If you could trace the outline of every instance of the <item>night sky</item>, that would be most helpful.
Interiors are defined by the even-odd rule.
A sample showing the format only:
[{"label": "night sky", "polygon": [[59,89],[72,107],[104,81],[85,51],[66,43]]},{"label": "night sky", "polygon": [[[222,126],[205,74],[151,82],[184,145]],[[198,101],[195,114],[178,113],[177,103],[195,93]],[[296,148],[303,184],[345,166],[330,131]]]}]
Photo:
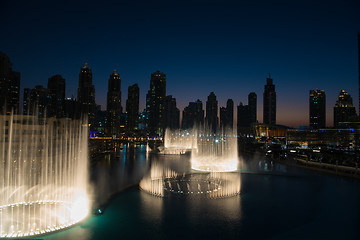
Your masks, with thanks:
[{"label": "night sky", "polygon": [[209,92],[214,91],[219,100],[219,107],[225,105],[228,98],[232,98],[237,106],[241,101],[247,105],[247,94],[253,91],[258,95],[258,120],[262,123],[262,95],[269,71],[276,85],[277,97],[277,123],[292,126],[308,125],[309,90],[318,88],[326,91],[327,99],[327,124],[333,126],[333,106],[341,89],[346,89],[352,96],[358,110],[358,78],[357,33],[360,29],[360,1],[356,0],[298,0],[278,1],[258,0],[234,1],[220,0],[112,1],[8,1],[0,0],[0,50],[9,56],[13,64],[13,70],[21,72],[21,98],[25,87],[32,88],[36,85],[47,86],[47,79],[55,74],[61,74],[66,80],[67,97],[77,96],[79,70],[86,61],[93,72],[93,81],[96,91],[96,101],[105,110],[108,79],[115,68],[122,78],[122,104],[125,108],[128,86],[138,82],[140,89],[140,109],[145,107],[145,96],[150,84],[150,74],[158,69],[167,74],[167,94],[176,98],[178,106],[181,110],[190,102],[199,98],[205,104]]}]

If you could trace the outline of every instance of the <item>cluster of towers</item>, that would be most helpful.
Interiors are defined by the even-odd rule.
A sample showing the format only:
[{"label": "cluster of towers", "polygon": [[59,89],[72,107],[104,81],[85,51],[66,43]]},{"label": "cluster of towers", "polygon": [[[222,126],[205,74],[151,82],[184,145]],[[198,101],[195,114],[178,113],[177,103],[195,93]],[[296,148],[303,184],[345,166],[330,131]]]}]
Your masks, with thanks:
[{"label": "cluster of towers", "polygon": [[[49,77],[47,88],[39,85],[32,89],[24,88],[22,111],[24,115],[37,115],[41,117],[74,118],[87,117],[91,130],[96,134],[100,133],[111,136],[120,136],[125,130],[129,133],[139,131],[145,131],[148,136],[162,136],[165,128],[176,129],[181,128],[186,129],[203,125],[207,126],[215,132],[219,129],[234,128],[234,103],[232,99],[227,100],[226,106],[218,108],[218,103],[215,93],[211,92],[206,102],[206,116],[203,108],[203,104],[199,99],[185,107],[182,113],[182,119],[180,125],[180,111],[176,106],[176,99],[170,95],[166,95],[166,74],[158,71],[151,74],[150,87],[146,96],[146,108],[139,114],[139,86],[136,84],[129,86],[125,112],[123,112],[121,98],[121,82],[120,75],[115,71],[111,73],[108,81],[107,104],[106,112],[101,110],[95,101],[95,88],[92,81],[92,71],[86,62],[80,70],[77,99],[65,97],[65,79],[59,74]],[[12,71],[12,65],[6,54],[0,53],[0,75],[1,79],[0,84],[1,95],[0,100],[1,112],[7,114],[12,112],[19,114],[20,84],[20,73]],[[237,108],[238,128],[247,128],[257,121],[257,96],[253,91],[249,96],[249,105],[240,104]],[[276,91],[269,75],[264,92],[264,123],[276,124]]]}]

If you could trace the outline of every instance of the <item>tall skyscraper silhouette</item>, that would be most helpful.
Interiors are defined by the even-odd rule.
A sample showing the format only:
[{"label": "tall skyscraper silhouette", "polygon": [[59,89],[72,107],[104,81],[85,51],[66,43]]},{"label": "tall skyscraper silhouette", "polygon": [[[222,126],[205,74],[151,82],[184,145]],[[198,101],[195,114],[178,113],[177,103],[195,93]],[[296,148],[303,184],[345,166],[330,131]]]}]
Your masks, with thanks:
[{"label": "tall skyscraper silhouette", "polygon": [[206,113],[205,122],[208,128],[213,129],[211,130],[215,133],[217,129],[218,125],[218,102],[214,93],[215,92],[211,92],[206,103]]},{"label": "tall skyscraper silhouette", "polygon": [[110,77],[108,81],[107,104],[107,134],[114,136],[118,136],[120,133],[120,123],[122,110],[121,107],[121,82],[120,75],[114,70],[110,75]]},{"label": "tall skyscraper silhouette", "polygon": [[12,112],[16,114],[19,112],[20,82],[20,73],[12,71],[12,64],[8,56],[1,52],[0,53],[0,114],[6,113],[8,114]]},{"label": "tall skyscraper silhouette", "polygon": [[197,101],[193,102],[189,102],[189,105],[185,107],[183,111],[183,115],[181,127],[184,129],[190,129],[194,127],[194,126],[198,127],[203,126],[204,122],[204,113],[203,106],[202,102],[198,99]]},{"label": "tall skyscraper silhouette", "polygon": [[310,126],[314,129],[325,128],[326,126],[326,98],[325,91],[316,89],[317,90],[310,90],[309,107],[309,116]]},{"label": "tall skyscraper silhouette", "polygon": [[257,121],[257,96],[255,92],[251,92],[250,94],[249,92],[248,99],[249,113],[249,117],[250,123],[256,123]]},{"label": "tall skyscraper silhouette", "polygon": [[244,129],[247,130],[249,129],[251,125],[250,116],[250,109],[249,105],[244,105],[241,101],[240,103],[237,107],[237,128],[238,132],[244,132]]},{"label": "tall skyscraper silhouette", "polygon": [[51,117],[53,116],[60,117],[60,118],[65,116],[65,111],[64,113],[65,107],[65,79],[60,75],[58,74],[53,76],[48,79],[48,88],[50,96],[50,100],[48,109],[47,114],[47,116]]},{"label": "tall skyscraper silhouette", "polygon": [[234,103],[232,99],[228,99],[227,101],[226,110],[226,121],[225,128],[228,128],[233,129],[234,113]]},{"label": "tall skyscraper silhouette", "polygon": [[128,98],[126,102],[127,122],[127,129],[131,131],[139,129],[138,128],[139,108],[139,88],[137,84],[128,87]]},{"label": "tall skyscraper silhouette", "polygon": [[358,79],[359,95],[359,110],[358,112],[360,117],[360,32],[358,32],[358,75],[359,79]]},{"label": "tall skyscraper silhouette", "polygon": [[276,124],[276,98],[275,85],[273,84],[273,80],[270,76],[269,72],[269,77],[266,79],[268,83],[264,86],[263,103],[263,123],[268,124],[272,124],[272,125]]},{"label": "tall skyscraper silhouette", "polygon": [[180,126],[180,112],[178,108],[176,106],[176,99],[171,96],[173,95],[170,95],[166,97],[166,128],[174,129],[178,129]]},{"label": "tall skyscraper silhouette", "polygon": [[228,128],[232,129],[233,128],[234,108],[234,104],[232,99],[228,99],[227,102],[226,107],[220,107],[220,128],[221,130],[225,130]]},{"label": "tall skyscraper silhouette", "polygon": [[334,110],[334,127],[338,127],[340,122],[352,122],[357,121],[357,117],[355,108],[353,105],[353,101],[351,95],[346,92],[345,90],[341,90],[339,94],[338,99],[335,105]]},{"label": "tall skyscraper silhouette", "polygon": [[87,63],[85,63],[84,67],[81,68],[79,75],[78,101],[79,107],[79,111],[80,115],[87,115],[88,119],[88,121],[91,125],[90,129],[92,129],[92,125],[94,124],[95,118],[95,111],[96,107],[95,102],[95,89],[93,84],[92,83],[92,72]]},{"label": "tall skyscraper silhouette", "polygon": [[155,71],[157,72],[151,73],[150,88],[147,95],[147,101],[148,123],[148,129],[150,136],[162,136],[164,132],[166,123],[166,111],[165,107],[166,101],[166,74],[159,71]]}]

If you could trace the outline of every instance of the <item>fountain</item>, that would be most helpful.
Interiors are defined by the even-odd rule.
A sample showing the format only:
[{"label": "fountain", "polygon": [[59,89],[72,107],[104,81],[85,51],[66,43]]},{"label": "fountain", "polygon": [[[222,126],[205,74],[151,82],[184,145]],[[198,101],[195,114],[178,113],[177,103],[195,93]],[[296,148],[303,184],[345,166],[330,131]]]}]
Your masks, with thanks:
[{"label": "fountain", "polygon": [[9,238],[30,236],[42,234],[68,227],[80,221],[86,217],[89,209],[88,194],[88,132],[87,124],[83,124],[80,120],[50,118],[41,120],[33,116],[11,115],[0,115],[0,131],[3,135],[0,140],[0,237]]},{"label": "fountain", "polygon": [[191,130],[176,130],[166,129],[164,139],[164,148],[159,150],[161,154],[171,154],[176,155],[185,154],[193,149],[197,149],[197,132],[195,129]]},{"label": "fountain", "polygon": [[238,167],[238,152],[237,139],[235,134],[233,130],[229,129],[224,132],[220,134],[215,134],[208,130],[204,130],[200,132],[198,136],[198,140],[197,149],[192,151],[191,160],[192,169],[200,171],[209,172],[227,172],[236,171]]}]

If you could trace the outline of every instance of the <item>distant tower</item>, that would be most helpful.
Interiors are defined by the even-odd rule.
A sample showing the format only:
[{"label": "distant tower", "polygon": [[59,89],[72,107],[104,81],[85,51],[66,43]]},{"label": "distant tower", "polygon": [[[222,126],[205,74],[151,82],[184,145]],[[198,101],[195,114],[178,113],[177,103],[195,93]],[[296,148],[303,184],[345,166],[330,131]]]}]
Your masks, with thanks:
[{"label": "distant tower", "polygon": [[65,80],[61,75],[57,74],[48,79],[48,88],[50,96],[50,100],[48,109],[47,116],[51,117],[53,116],[60,117],[60,118],[65,116],[65,111],[64,113],[65,107]]},{"label": "distant tower", "polygon": [[119,136],[120,132],[120,122],[122,110],[121,107],[121,81],[120,76],[115,69],[111,75],[110,73],[110,77],[108,81],[107,105],[107,132],[110,136],[111,135]]},{"label": "distant tower", "polygon": [[139,88],[137,84],[128,87],[128,98],[126,102],[127,122],[127,129],[131,131],[133,130],[137,130],[138,128],[139,107]]},{"label": "distant tower", "polygon": [[78,101],[80,114],[85,114],[88,118],[88,122],[92,125],[94,124],[95,118],[95,111],[96,107],[95,102],[95,89],[93,84],[92,83],[92,72],[87,63],[85,63],[84,67],[81,68],[79,75]]},{"label": "distant tower", "polygon": [[353,101],[351,95],[346,92],[345,90],[341,90],[334,108],[334,127],[338,127],[340,122],[352,122],[357,121],[357,117],[355,108],[353,105]]},{"label": "distant tower", "polygon": [[248,96],[249,115],[250,124],[251,123],[256,123],[257,121],[257,96],[255,92],[251,92]]},{"label": "distant tower", "polygon": [[225,127],[228,128],[233,129],[234,110],[234,103],[232,99],[228,99],[227,101],[226,110],[226,122]]},{"label": "distant tower", "polygon": [[242,132],[245,130],[243,129],[247,129],[251,126],[250,117],[250,110],[249,105],[245,105],[241,102],[240,101],[240,105],[237,106],[237,128],[238,132]]},{"label": "distant tower", "polygon": [[173,95],[170,95],[166,97],[166,128],[174,129],[178,129],[180,126],[180,112],[178,108],[176,106],[176,99],[171,96]]},{"label": "distant tower", "polygon": [[157,72],[151,73],[150,88],[147,95],[147,101],[148,123],[148,129],[150,136],[162,136],[166,125],[166,111],[165,107],[166,101],[166,74],[159,71],[155,71]]},{"label": "distant tower", "polygon": [[50,107],[49,102],[50,104],[50,93],[48,89],[43,87],[42,85],[36,85],[35,88],[30,91],[29,106],[29,115],[36,115],[41,118],[46,117]]},{"label": "distant tower", "polygon": [[270,78],[270,72],[269,74],[269,78],[266,79],[268,83],[264,86],[263,103],[263,123],[275,125],[276,123],[276,98],[275,85],[273,84],[273,80],[274,79]]},{"label": "distant tower", "polygon": [[30,110],[30,95],[31,89],[27,88],[24,88],[23,101],[23,115],[28,115]]},{"label": "distant tower", "polygon": [[223,130],[226,128],[227,121],[226,116],[226,109],[227,111],[226,107],[220,107],[219,111],[220,113],[220,129]]},{"label": "distant tower", "polygon": [[203,125],[204,123],[204,113],[203,106],[202,102],[198,99],[197,101],[193,102],[189,102],[188,106],[184,108],[183,113],[183,115],[181,127],[184,129],[190,129],[194,127],[199,127]]},{"label": "distant tower", "polygon": [[211,92],[206,103],[206,114],[205,121],[208,127],[215,133],[217,129],[218,125],[218,102],[216,99],[216,95],[213,93],[215,92]]},{"label": "distant tower", "polygon": [[13,111],[16,115],[19,111],[20,83],[20,73],[12,71],[12,65],[8,56],[1,52],[0,53],[0,114],[6,113],[8,114]]},{"label": "distant tower", "polygon": [[310,90],[309,107],[309,116],[310,126],[314,129],[325,128],[326,126],[326,98],[325,91],[323,90]]},{"label": "distant tower", "polygon": [[359,83],[358,81],[359,87],[359,113],[358,111],[360,117],[360,31],[358,34],[358,63],[359,79]]}]

